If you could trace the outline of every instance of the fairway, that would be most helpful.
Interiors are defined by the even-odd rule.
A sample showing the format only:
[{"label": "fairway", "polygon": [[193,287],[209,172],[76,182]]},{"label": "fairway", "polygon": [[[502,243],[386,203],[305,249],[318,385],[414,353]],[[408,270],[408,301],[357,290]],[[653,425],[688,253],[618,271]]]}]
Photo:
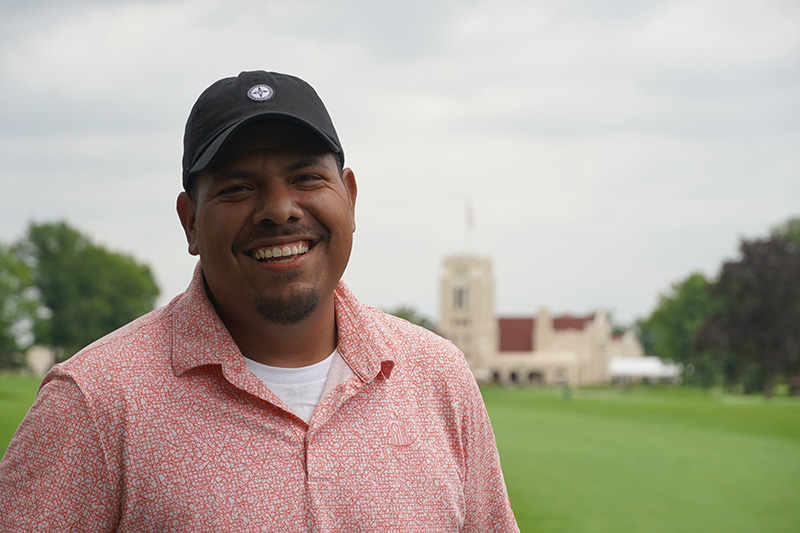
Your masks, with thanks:
[{"label": "fairway", "polygon": [[522,531],[551,532],[800,532],[800,404],[795,399],[781,398],[768,403],[763,398],[710,395],[686,389],[576,390],[568,400],[556,389],[510,389],[489,387],[482,389],[494,426],[512,504]]},{"label": "fairway", "polygon": [[34,400],[41,378],[27,377],[22,377],[6,374],[0,374],[0,458],[4,454],[14,432],[24,417]]},{"label": "fairway", "polygon": [[[687,389],[637,388],[625,391],[614,389],[577,389],[568,399],[558,389],[513,389],[486,386],[482,389],[494,426],[512,504],[522,532],[672,532],[797,532],[800,526],[800,401],[780,397],[768,403],[762,398],[708,394]],[[0,376],[0,452],[4,452],[13,432],[33,400],[39,379]]]}]

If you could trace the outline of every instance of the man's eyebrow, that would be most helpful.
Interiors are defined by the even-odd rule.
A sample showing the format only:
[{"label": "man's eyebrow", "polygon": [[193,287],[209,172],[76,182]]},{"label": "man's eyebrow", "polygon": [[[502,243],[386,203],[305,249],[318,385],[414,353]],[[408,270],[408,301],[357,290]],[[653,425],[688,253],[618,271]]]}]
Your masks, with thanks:
[{"label": "man's eyebrow", "polygon": [[286,170],[290,172],[313,166],[326,166],[323,160],[319,158],[315,157],[306,157],[291,164],[286,167]]},{"label": "man's eyebrow", "polygon": [[223,168],[216,172],[216,178],[224,180],[234,179],[249,178],[255,174],[253,172],[246,170],[242,170],[234,168],[230,169],[225,169]]}]

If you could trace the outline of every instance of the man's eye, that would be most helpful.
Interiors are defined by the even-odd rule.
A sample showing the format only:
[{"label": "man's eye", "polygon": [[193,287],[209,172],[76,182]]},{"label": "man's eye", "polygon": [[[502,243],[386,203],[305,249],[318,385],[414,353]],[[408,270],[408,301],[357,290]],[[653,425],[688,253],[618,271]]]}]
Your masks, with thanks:
[{"label": "man's eye", "polygon": [[235,185],[233,186],[227,187],[221,190],[219,194],[224,195],[234,194],[248,190],[245,185]]},{"label": "man's eye", "polygon": [[312,184],[320,181],[324,178],[316,175],[301,175],[296,178],[295,182],[302,184]]}]

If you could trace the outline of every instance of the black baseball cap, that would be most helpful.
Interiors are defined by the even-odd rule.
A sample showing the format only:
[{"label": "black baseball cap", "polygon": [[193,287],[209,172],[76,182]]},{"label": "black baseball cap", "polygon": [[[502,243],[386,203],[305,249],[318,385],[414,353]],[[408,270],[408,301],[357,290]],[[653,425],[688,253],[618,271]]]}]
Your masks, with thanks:
[{"label": "black baseball cap", "polygon": [[301,124],[319,136],[343,164],[344,154],[332,121],[321,99],[308,83],[292,75],[262,71],[242,72],[236,77],[224,78],[214,83],[203,92],[194,105],[187,120],[184,137],[183,170],[183,186],[186,190],[191,176],[207,168],[234,133],[247,123],[262,119],[283,119]]}]

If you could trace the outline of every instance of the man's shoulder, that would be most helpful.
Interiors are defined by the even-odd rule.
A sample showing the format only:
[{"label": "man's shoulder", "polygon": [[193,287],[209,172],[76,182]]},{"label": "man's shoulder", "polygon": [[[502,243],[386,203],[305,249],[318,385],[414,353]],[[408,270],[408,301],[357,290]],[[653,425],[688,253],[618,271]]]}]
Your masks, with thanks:
[{"label": "man's shoulder", "polygon": [[171,319],[171,304],[145,314],[90,344],[59,365],[62,370],[75,377],[99,375],[112,376],[124,372],[169,362],[169,346],[172,340]]},{"label": "man's shoulder", "polygon": [[405,394],[418,394],[420,398],[434,398],[444,405],[453,406],[470,404],[480,400],[475,381],[463,353],[450,341],[433,331],[372,307],[364,306],[362,317],[366,326],[373,329],[368,334],[370,339],[381,346],[385,356],[393,361],[392,381],[403,390]]},{"label": "man's shoulder", "polygon": [[423,327],[364,303],[357,299],[344,282],[340,282],[336,290],[337,317],[344,323],[339,325],[348,328],[355,327],[365,329],[372,329],[379,333],[383,333],[391,337],[419,337],[422,341],[433,345],[452,346],[451,342],[441,337],[435,332]]},{"label": "man's shoulder", "polygon": [[375,311],[379,314],[388,334],[396,338],[400,338],[406,341],[414,341],[414,343],[432,349],[450,351],[458,351],[452,342],[442,337],[435,331],[413,323],[403,318],[378,310]]},{"label": "man's shoulder", "polygon": [[413,346],[418,352],[421,347],[425,351],[438,351],[460,353],[452,342],[442,337],[436,332],[408,321],[404,319],[358,301],[346,287],[340,284],[337,293],[340,297],[340,313],[341,327],[352,332],[358,332],[370,336],[376,343],[384,343],[395,348],[399,345],[403,347]]},{"label": "man's shoulder", "polygon": [[449,340],[444,338],[434,331],[410,322],[403,318],[385,312],[379,309],[365,305],[363,308],[364,316],[370,317],[364,321],[364,326],[372,329],[369,333],[376,341],[384,345],[391,353],[394,359],[411,363],[416,367],[421,369],[433,366],[444,369],[453,365],[460,367],[464,364],[464,354]]}]

